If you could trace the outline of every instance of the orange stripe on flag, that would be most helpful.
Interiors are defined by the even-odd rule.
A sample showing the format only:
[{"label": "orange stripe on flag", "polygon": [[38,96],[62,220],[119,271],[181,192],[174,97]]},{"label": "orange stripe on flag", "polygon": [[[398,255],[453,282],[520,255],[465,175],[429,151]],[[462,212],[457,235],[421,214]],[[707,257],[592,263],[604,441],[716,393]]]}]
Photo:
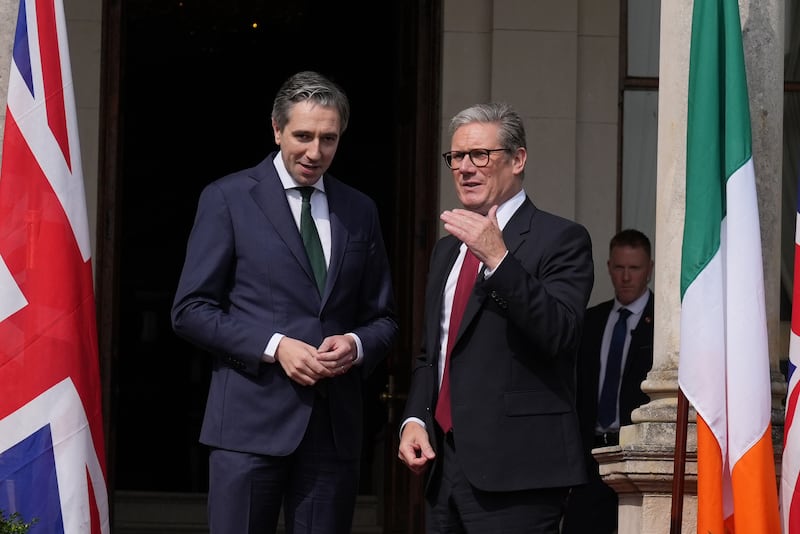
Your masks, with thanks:
[{"label": "orange stripe on flag", "polygon": [[722,455],[720,447],[709,427],[698,414],[697,419],[697,448],[698,452],[697,467],[697,496],[698,500],[697,519],[697,533],[722,534],[726,532],[723,522],[723,513],[722,480],[723,474]]},{"label": "orange stripe on flag", "polygon": [[776,486],[772,486],[773,482],[777,484],[774,474],[765,476],[764,471],[774,467],[774,457],[770,426],[762,437],[736,463],[732,471],[733,514],[725,518],[722,489],[724,486],[722,456],[718,442],[704,420],[697,416],[698,465],[698,503],[697,532],[712,534],[749,534],[776,533],[781,531],[780,518],[774,511],[778,509]]},{"label": "orange stripe on flag", "polygon": [[774,470],[774,456],[770,424],[764,434],[734,465],[731,473],[734,502],[736,533],[781,532],[780,517],[774,512],[778,509],[777,490],[777,482]]}]

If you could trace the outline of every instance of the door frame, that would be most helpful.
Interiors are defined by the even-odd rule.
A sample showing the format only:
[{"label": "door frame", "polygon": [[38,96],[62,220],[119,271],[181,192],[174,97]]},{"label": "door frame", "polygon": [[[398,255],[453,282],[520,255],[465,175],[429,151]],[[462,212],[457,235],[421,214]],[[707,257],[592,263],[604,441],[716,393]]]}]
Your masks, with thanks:
[{"label": "door frame", "polygon": [[[441,66],[443,27],[443,0],[418,0],[412,4],[397,1],[400,24],[404,25],[401,48],[395,60],[399,62],[397,82],[410,97],[402,105],[396,149],[398,166],[395,172],[395,212],[398,219],[394,226],[393,272],[400,330],[399,340],[388,359],[389,385],[385,394],[389,415],[384,454],[383,521],[384,533],[412,533],[422,531],[423,514],[421,480],[410,473],[397,459],[398,427],[413,361],[421,342],[425,281],[430,253],[436,238],[438,224],[441,112]],[[115,378],[118,367],[120,312],[120,268],[121,180],[123,167],[121,95],[124,89],[121,75],[124,40],[123,5],[122,0],[103,0],[101,67],[97,225],[95,266],[98,336],[107,462],[107,486],[112,496],[115,489],[116,434],[113,423]]]},{"label": "door frame", "polygon": [[384,455],[384,534],[412,534],[424,531],[422,478],[411,473],[397,458],[400,419],[409,387],[411,367],[421,345],[425,286],[430,254],[436,239],[438,229],[441,115],[441,85],[443,21],[441,0],[427,1],[421,0],[403,8],[406,18],[405,27],[414,29],[403,37],[406,62],[402,68],[406,90],[413,94],[413,109],[408,110],[411,119],[407,132],[400,133],[398,153],[402,155],[396,188],[396,212],[400,220],[396,227],[393,274],[399,315],[400,335],[396,348],[388,357],[388,382],[384,397],[388,405],[388,421]]}]

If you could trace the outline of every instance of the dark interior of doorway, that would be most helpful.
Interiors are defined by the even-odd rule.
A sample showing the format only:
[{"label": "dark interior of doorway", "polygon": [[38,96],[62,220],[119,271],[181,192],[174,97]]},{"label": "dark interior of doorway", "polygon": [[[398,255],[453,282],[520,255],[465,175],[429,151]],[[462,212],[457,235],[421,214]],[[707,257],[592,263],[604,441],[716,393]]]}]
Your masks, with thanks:
[{"label": "dark interior of doorway", "polygon": [[[368,194],[378,203],[390,256],[402,249],[391,242],[399,234],[395,194],[399,125],[408,121],[403,103],[400,47],[398,2],[375,2],[356,19],[351,11],[333,2],[310,0],[286,2],[243,0],[137,0],[124,3],[122,30],[121,157],[121,205],[119,280],[119,352],[113,380],[112,424],[115,435],[114,469],[116,490],[202,492],[207,490],[206,450],[197,441],[209,374],[209,357],[172,334],[168,315],[199,193],[203,186],[221,175],[259,163],[273,147],[269,121],[271,101],[280,83],[293,72],[308,69],[319,70],[337,81],[351,97],[352,119],[330,172]],[[374,376],[368,389],[362,493],[377,493],[372,440],[379,440],[385,429],[386,408],[377,398],[385,383],[385,369]]]}]

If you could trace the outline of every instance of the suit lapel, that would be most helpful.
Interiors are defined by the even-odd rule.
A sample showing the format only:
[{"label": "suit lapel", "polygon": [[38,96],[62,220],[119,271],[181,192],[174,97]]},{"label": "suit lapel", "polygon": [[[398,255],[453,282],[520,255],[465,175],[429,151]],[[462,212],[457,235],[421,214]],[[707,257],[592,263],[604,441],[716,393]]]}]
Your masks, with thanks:
[{"label": "suit lapel", "polygon": [[652,341],[654,305],[652,292],[649,292],[648,301],[642,313],[642,315],[635,329],[631,330],[631,339],[628,352],[629,357],[627,358],[624,373],[627,373],[630,368],[635,364],[644,343],[646,343],[647,350],[650,350],[650,345]]},{"label": "suit lapel", "polygon": [[510,254],[514,254],[525,241],[528,234],[532,231],[536,209],[531,201],[527,197],[523,203],[512,216],[503,230],[503,237]]},{"label": "suit lapel", "polygon": [[347,229],[350,221],[346,220],[352,212],[349,199],[346,195],[341,194],[342,190],[336,180],[328,176],[324,175],[325,189],[328,202],[331,237],[331,252],[325,291],[323,295],[323,306],[341,271],[345,251],[350,237]]},{"label": "suit lapel", "polygon": [[272,162],[274,154],[270,154],[263,162],[253,169],[253,178],[257,182],[251,191],[251,195],[265,217],[273,227],[277,235],[287,246],[303,270],[312,282],[316,283],[304,246],[287,201],[285,192]]},{"label": "suit lapel", "polygon": [[[533,224],[533,216],[535,212],[535,208],[530,200],[527,197],[523,203],[512,216],[503,230],[503,237],[510,254],[513,254],[525,242],[526,236],[530,231]],[[457,341],[478,313],[481,308],[486,297],[484,292],[473,290],[467,303],[460,327],[457,336],[456,341]],[[482,267],[476,286],[480,283],[483,271],[486,267]],[[456,254],[457,256],[458,247],[456,247]],[[455,256],[452,261],[455,262]]]},{"label": "suit lapel", "polygon": [[583,335],[586,339],[587,346],[592,347],[592,351],[591,358],[588,358],[591,366],[590,373],[591,373],[594,398],[597,398],[599,391],[599,384],[602,354],[602,342],[605,328],[614,305],[614,299],[601,303],[602,309],[602,313],[597,314],[598,319],[595,323],[591,325],[591,330],[586,328],[586,322],[585,325]]}]

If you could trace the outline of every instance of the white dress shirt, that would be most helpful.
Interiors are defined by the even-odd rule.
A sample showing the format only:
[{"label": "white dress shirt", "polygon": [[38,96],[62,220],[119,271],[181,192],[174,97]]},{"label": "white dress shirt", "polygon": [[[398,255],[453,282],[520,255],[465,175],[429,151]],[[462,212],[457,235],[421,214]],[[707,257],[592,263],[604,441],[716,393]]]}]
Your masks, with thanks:
[{"label": "white dress shirt", "polygon": [[[330,265],[331,247],[331,230],[329,208],[324,186],[324,182],[321,177],[313,186],[317,191],[310,197],[312,217],[316,225],[325,258],[326,266]],[[296,188],[301,186],[291,176],[285,166],[279,150],[273,162],[284,189],[295,222],[299,232],[302,201],[302,195]],[[274,364],[274,358],[279,342],[283,339],[284,334],[276,332],[271,337],[264,352],[263,361]],[[353,333],[347,333],[353,337],[357,345],[357,355],[355,363],[359,363],[363,358],[363,348],[360,338]]]}]

